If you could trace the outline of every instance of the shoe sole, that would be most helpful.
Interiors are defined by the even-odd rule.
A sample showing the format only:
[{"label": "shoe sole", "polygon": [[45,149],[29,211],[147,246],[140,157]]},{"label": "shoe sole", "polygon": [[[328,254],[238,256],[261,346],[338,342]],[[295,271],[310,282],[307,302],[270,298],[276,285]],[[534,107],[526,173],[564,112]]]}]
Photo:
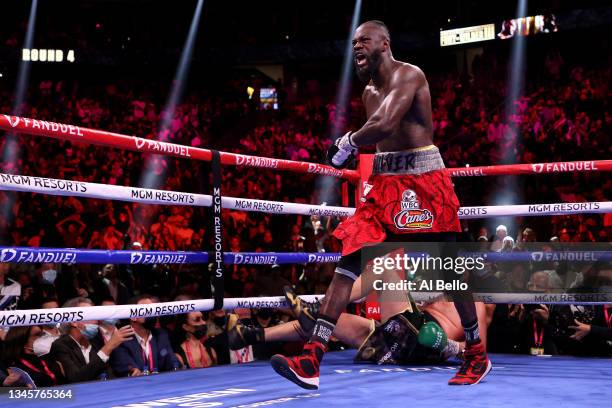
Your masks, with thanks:
[{"label": "shoe sole", "polygon": [[449,383],[449,385],[476,385],[480,383],[488,374],[492,369],[492,364],[490,360],[488,360],[487,365],[487,367],[483,375],[475,382],[470,384],[470,383],[459,384],[455,383]]},{"label": "shoe sole", "polygon": [[299,386],[305,389],[312,390],[318,389],[319,378],[310,378],[310,379],[301,377],[294,372],[289,366],[284,358],[273,356],[270,361],[273,369],[275,370],[275,372]]}]

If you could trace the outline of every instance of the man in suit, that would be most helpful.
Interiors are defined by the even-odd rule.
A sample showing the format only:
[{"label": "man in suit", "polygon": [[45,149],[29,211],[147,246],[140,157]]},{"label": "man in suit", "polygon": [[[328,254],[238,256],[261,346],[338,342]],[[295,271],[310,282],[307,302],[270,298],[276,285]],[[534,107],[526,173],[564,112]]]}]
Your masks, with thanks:
[{"label": "man in suit", "polygon": [[[115,331],[110,339],[106,343],[100,335],[97,321],[84,321],[82,322],[73,322],[63,326],[62,331],[66,333],[52,343],[50,354],[51,358],[59,362],[63,366],[68,382],[75,382],[96,380],[107,371],[109,359],[114,350],[121,344],[133,338],[135,332],[129,325]],[[86,307],[93,306],[93,302],[87,298],[79,297],[71,299],[65,303],[63,307]]]},{"label": "man in suit", "polygon": [[[111,357],[111,365],[116,376],[139,376],[145,374],[146,371],[153,373],[154,372],[170,371],[180,366],[172,348],[166,331],[160,328],[156,328],[158,319],[157,317],[149,317],[147,318],[131,318],[131,324],[134,331],[134,338],[120,345],[115,351]],[[131,303],[140,304],[150,304],[159,301],[151,295],[140,295]]]}]

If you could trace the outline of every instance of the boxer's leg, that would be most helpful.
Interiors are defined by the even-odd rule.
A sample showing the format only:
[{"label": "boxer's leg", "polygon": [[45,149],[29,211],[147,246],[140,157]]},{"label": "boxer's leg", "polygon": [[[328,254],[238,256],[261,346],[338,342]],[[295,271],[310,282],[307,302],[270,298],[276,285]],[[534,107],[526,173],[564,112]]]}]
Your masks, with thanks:
[{"label": "boxer's leg", "polygon": [[318,317],[309,340],[305,346],[301,356],[290,358],[280,355],[272,356],[271,365],[277,373],[304,388],[309,389],[317,389],[319,382],[319,366],[324,354],[327,350],[330,338],[335,329],[336,324],[341,314],[347,306],[353,284],[361,272],[361,259],[360,251],[356,251],[348,255],[342,256],[336,268],[334,276],[323,300]]},{"label": "boxer's leg", "polygon": [[230,350],[238,350],[251,345],[277,341],[298,341],[303,340],[303,333],[297,321],[292,321],[287,323],[265,328],[249,326],[242,323],[238,320],[228,327],[228,341]]},{"label": "boxer's leg", "polygon": [[[452,300],[461,320],[461,324],[464,330],[465,338],[468,345],[480,343],[478,319],[476,308],[471,290],[464,291],[451,291],[446,293]],[[457,258],[457,233],[449,232],[451,233],[440,233],[436,242],[441,242],[441,257]],[[449,282],[462,277],[455,272],[444,270],[443,273],[444,281]]]},{"label": "boxer's leg", "polygon": [[[337,266],[331,283],[327,290],[321,306],[319,315],[310,338],[309,343],[322,346],[319,350],[325,351],[331,334],[334,330],[338,319],[346,307],[349,301],[354,282],[361,273],[361,251],[357,251],[345,256],[342,256]],[[316,352],[315,356],[319,364],[324,354],[320,352]]]},{"label": "boxer's leg", "polygon": [[286,341],[299,341],[303,340],[303,334],[299,324],[296,320],[294,320],[287,323],[265,328],[264,331],[264,336],[265,342]]},{"label": "boxer's leg", "polygon": [[[472,293],[469,289],[465,291],[450,291],[449,294],[459,315],[464,332],[466,341],[466,349],[464,353],[464,360],[461,367],[455,375],[449,382],[449,385],[471,385],[479,383],[489,372],[492,366],[485,349],[484,344],[480,339],[478,317]],[[442,242],[442,256],[457,257],[457,235],[454,233],[440,233],[440,238],[438,242]],[[445,281],[449,282],[458,279],[458,274],[453,271],[445,271],[443,273]]]},{"label": "boxer's leg", "polygon": [[374,321],[366,318],[348,313],[342,313],[339,319],[334,332],[334,336],[343,343],[352,348],[357,348],[363,343],[374,328]]},{"label": "boxer's leg", "polygon": [[[303,341],[307,339],[308,335],[304,333],[298,321],[294,320],[287,323],[265,328],[248,326],[238,322],[228,331],[228,336],[230,349],[237,350],[250,345],[271,342]],[[356,348],[362,344],[373,329],[373,322],[369,319],[346,313],[342,313],[338,320],[334,333],[335,337],[348,346]]]}]

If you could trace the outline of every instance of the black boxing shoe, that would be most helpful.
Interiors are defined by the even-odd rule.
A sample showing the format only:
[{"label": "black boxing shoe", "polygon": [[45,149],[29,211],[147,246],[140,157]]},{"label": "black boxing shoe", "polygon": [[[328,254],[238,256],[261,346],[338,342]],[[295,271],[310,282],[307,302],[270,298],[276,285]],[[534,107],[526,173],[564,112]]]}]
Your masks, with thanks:
[{"label": "black boxing shoe", "polygon": [[238,350],[249,346],[250,345],[262,343],[265,341],[265,333],[263,328],[258,328],[249,326],[242,323],[235,314],[230,314],[228,318],[227,331],[229,347],[232,350]]},{"label": "black boxing shoe", "polygon": [[313,329],[317,319],[322,301],[310,302],[305,301],[298,297],[291,286],[284,286],[283,289],[284,295],[302,330],[304,338],[308,338]]}]

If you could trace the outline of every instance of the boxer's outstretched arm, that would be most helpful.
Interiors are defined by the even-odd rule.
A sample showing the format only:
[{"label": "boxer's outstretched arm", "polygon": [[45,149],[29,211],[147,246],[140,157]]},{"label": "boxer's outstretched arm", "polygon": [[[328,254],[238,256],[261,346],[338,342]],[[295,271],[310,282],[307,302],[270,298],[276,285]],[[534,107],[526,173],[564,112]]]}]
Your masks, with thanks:
[{"label": "boxer's outstretched arm", "polygon": [[404,66],[400,66],[393,75],[391,87],[391,91],[384,99],[380,106],[371,116],[362,128],[352,134],[351,139],[352,143],[358,146],[375,144],[384,139],[392,135],[399,126],[401,121],[410,109],[415,95],[418,89],[426,83],[425,77],[422,71],[416,67]]}]

